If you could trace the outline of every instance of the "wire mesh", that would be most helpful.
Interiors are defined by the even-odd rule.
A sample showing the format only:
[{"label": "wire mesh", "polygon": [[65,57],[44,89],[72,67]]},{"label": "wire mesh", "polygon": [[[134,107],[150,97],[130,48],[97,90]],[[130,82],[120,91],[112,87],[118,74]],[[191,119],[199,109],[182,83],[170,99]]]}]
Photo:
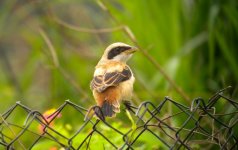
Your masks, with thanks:
[{"label": "wire mesh", "polygon": [[[238,149],[238,103],[227,96],[223,93],[227,91],[231,88],[229,87],[214,94],[210,99],[206,100],[199,98],[193,100],[191,106],[186,106],[167,97],[157,105],[148,101],[142,102],[138,107],[131,105],[127,105],[127,109],[130,115],[128,115],[131,121],[120,120],[115,118],[111,119],[107,119],[94,117],[96,112],[100,112],[100,108],[96,106],[86,109],[68,100],[63,103],[58,109],[46,117],[43,113],[32,109],[19,102],[18,102],[1,115],[0,126],[0,148],[5,149],[39,149],[43,147],[46,142],[51,142],[59,148],[71,150],[82,149],[91,149],[95,140],[100,140],[103,145],[103,149],[138,149],[136,148],[144,149],[148,148],[147,145],[153,145],[152,149],[199,149],[203,147],[207,149]],[[68,120],[75,120],[74,126],[78,129],[70,134],[61,133],[62,129],[55,129],[52,124],[56,121],[62,119],[58,117],[64,112]],[[126,129],[121,130],[114,124],[118,121],[125,125]],[[73,110],[78,114],[78,118],[70,118],[70,115]],[[41,130],[36,131],[34,127],[40,127]],[[23,122],[16,118],[25,118]],[[145,137],[150,139],[143,143]],[[22,116],[22,111],[26,115]],[[28,139],[27,143],[24,139]],[[117,140],[115,142],[115,135]],[[97,146],[99,150],[100,145]]]}]

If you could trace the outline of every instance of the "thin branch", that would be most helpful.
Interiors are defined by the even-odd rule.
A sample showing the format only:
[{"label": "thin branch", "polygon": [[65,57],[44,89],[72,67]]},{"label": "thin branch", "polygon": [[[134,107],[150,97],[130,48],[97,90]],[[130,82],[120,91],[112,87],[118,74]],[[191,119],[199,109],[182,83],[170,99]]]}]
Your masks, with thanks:
[{"label": "thin branch", "polygon": [[47,35],[43,30],[44,29],[38,28],[38,30],[40,34],[43,38],[49,48],[51,55],[54,66],[56,67],[66,80],[70,82],[69,83],[73,85],[74,88],[82,94],[82,101],[84,101],[90,98],[89,97],[89,96],[85,90],[74,80],[72,78],[68,73],[68,72],[63,69],[60,65],[58,57],[55,49],[52,43]]},{"label": "thin branch", "polygon": [[54,17],[54,20],[59,24],[63,26],[72,30],[78,31],[81,32],[91,33],[95,34],[102,33],[108,33],[122,30],[124,27],[125,26],[120,26],[112,28],[108,28],[94,29],[84,28],[77,26],[72,25],[59,19],[56,17]]},{"label": "thin branch", "polygon": [[55,66],[55,67],[59,67],[59,61],[57,56],[56,51],[53,45],[52,44],[52,43],[49,38],[43,30],[44,29],[38,28],[38,30],[41,35],[49,48],[50,53],[52,57],[53,63]]},{"label": "thin branch", "polygon": [[[0,113],[0,116],[3,122],[14,136],[16,137],[17,136],[15,132],[13,130],[8,123],[3,117]],[[21,139],[17,139],[17,141],[24,150],[26,150],[25,146],[24,146],[20,140]]]},{"label": "thin branch", "polygon": [[61,74],[63,75],[66,80],[68,80],[71,85],[73,85],[74,88],[82,94],[82,98],[81,101],[84,101],[90,99],[90,97],[84,89],[83,91],[83,88],[78,84],[76,82],[68,73],[69,72],[67,72],[61,67],[58,68]]},{"label": "thin branch", "polygon": [[[28,132],[38,136],[41,136],[47,139],[48,140],[55,141],[50,138],[45,136],[42,136],[42,135],[28,129],[25,130]],[[21,129],[25,129],[24,127],[11,123],[9,123],[7,124]]]},{"label": "thin branch", "polygon": [[[124,26],[123,30],[124,32],[130,39],[140,50],[141,53],[155,66],[164,77],[177,92],[179,94],[189,103],[191,103],[191,100],[187,94],[183,91],[181,87],[180,87],[174,82],[172,78],[170,78],[161,66],[155,59],[154,57],[153,57],[139,45],[135,36],[131,30],[128,26]],[[97,1],[99,5],[112,19],[115,23],[120,24],[116,17],[114,17],[106,5],[103,0],[97,0]]]}]

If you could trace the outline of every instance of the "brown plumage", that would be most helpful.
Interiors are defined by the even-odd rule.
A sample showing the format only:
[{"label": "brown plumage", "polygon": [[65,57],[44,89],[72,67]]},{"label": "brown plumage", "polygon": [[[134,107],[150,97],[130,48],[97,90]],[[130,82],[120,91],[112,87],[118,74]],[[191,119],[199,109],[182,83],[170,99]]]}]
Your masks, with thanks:
[{"label": "brown plumage", "polygon": [[135,48],[130,46],[123,43],[114,43],[105,50],[104,54],[95,69],[94,76],[90,86],[97,104],[101,109],[104,116],[112,117],[116,115],[114,114],[120,112],[120,101],[125,100],[130,100],[132,96],[133,89],[134,77],[132,72],[130,68],[126,63],[126,62],[131,56],[134,51],[135,53]]}]

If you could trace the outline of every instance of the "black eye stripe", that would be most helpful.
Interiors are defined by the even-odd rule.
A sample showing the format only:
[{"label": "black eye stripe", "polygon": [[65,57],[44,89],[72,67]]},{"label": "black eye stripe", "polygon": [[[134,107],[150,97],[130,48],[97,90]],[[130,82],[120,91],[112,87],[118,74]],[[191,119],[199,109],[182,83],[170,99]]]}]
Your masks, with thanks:
[{"label": "black eye stripe", "polygon": [[127,46],[120,46],[116,47],[110,50],[108,54],[108,59],[112,59],[113,58],[117,55],[129,49],[131,49],[131,47]]}]

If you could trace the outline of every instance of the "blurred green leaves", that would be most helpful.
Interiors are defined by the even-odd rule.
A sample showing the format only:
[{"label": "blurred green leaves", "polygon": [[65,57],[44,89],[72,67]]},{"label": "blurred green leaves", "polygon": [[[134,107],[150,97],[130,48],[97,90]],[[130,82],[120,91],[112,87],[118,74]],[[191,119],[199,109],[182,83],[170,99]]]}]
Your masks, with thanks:
[{"label": "blurred green leaves", "polygon": [[[237,61],[235,61],[238,54],[236,49],[237,31],[237,9],[237,2],[233,0],[225,1],[164,1],[160,0],[156,1],[146,1],[140,0],[131,2],[123,1],[114,1],[112,2],[106,1],[113,15],[118,19],[120,23],[128,25],[136,36],[139,44],[145,49],[151,45],[153,46],[148,52],[161,64],[170,77],[174,79],[178,84],[180,86],[193,97],[198,95],[203,96],[207,96],[207,91],[213,92],[228,85],[233,85],[236,89],[237,79]],[[145,80],[150,80],[155,75],[157,76],[156,72],[150,62],[143,61],[143,63],[139,60],[143,60],[144,56],[136,56],[133,67],[137,70],[143,70],[139,75],[143,76]],[[168,86],[161,81],[156,84],[161,85],[159,89],[160,92]],[[172,60],[177,60],[176,65],[167,65],[171,64]],[[188,82],[184,82],[184,79],[188,79]]]},{"label": "blurred green leaves", "polygon": [[[237,84],[238,80],[238,53],[237,49],[238,33],[238,0],[175,0],[171,1],[157,0],[103,0],[104,10],[97,4],[101,1],[75,0],[68,0],[48,1],[44,0],[26,1],[9,0],[0,2],[0,107],[1,113],[19,99],[36,109],[43,110],[60,105],[64,100],[69,99],[87,108],[95,104],[89,86],[94,71],[94,67],[102,54],[105,47],[114,42],[120,41],[130,44],[135,44],[129,36],[133,34],[139,46],[161,66],[167,76],[171,78],[191,99],[187,101],[177,92],[159,69],[154,66],[150,59],[141,52],[135,54],[129,64],[133,70],[136,78],[133,102],[137,104],[142,101],[149,100],[158,103],[167,95],[184,103],[189,103],[194,97],[208,97],[213,93],[229,85],[234,87],[233,97],[237,100],[238,92]],[[146,135],[142,140],[147,140],[150,135]],[[168,110],[172,113],[173,109],[168,106]],[[129,34],[125,35],[125,29]],[[118,128],[122,128],[119,124]]]}]

